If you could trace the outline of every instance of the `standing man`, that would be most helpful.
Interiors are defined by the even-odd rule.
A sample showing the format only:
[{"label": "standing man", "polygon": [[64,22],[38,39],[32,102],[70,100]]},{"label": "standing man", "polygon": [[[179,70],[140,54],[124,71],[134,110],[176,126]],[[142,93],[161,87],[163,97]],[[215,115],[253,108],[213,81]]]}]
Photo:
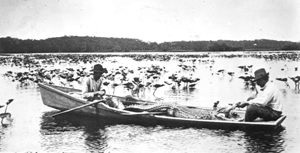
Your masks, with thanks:
[{"label": "standing man", "polygon": [[248,106],[246,110],[245,119],[245,121],[254,121],[257,117],[261,118],[266,121],[274,121],[281,117],[282,111],[281,94],[279,90],[275,85],[275,84],[269,81],[269,73],[266,73],[265,69],[261,68],[261,69],[256,70],[254,74],[255,75],[254,80],[255,81],[257,85],[261,87],[261,91],[255,96],[253,97],[249,97],[247,101],[245,102],[239,102],[237,107],[241,107],[242,108],[246,106]]},{"label": "standing man", "polygon": [[90,101],[92,101],[96,99],[102,99],[102,96],[105,95],[105,91],[103,88],[101,91],[101,87],[103,79],[102,77],[103,73],[107,73],[107,69],[102,67],[102,65],[101,64],[95,64],[92,70],[94,74],[89,77],[88,77],[84,85],[83,92],[83,98],[87,99]]}]

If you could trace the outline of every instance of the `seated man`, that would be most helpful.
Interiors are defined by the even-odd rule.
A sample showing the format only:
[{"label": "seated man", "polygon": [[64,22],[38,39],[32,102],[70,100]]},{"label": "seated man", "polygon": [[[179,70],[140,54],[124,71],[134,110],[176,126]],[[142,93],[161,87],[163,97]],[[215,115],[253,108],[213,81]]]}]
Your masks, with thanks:
[{"label": "seated man", "polygon": [[269,81],[269,73],[266,73],[265,69],[261,68],[261,69],[256,70],[254,74],[255,76],[254,81],[255,81],[257,85],[261,87],[261,92],[259,92],[256,96],[248,98],[248,100],[247,101],[239,102],[237,106],[242,108],[246,106],[248,106],[246,110],[245,119],[243,120],[248,121],[253,121],[259,117],[266,121],[274,121],[281,117],[282,111],[281,94],[278,88],[273,83]]},{"label": "seated man", "polygon": [[[83,98],[88,99],[88,101],[91,101],[105,99],[102,97],[104,97],[106,93],[104,89],[101,89],[103,79],[102,77],[103,73],[107,73],[107,69],[102,67],[102,65],[100,64],[96,64],[92,70],[93,71],[93,75],[88,78],[87,79],[84,85],[83,91],[82,96],[83,94]],[[112,100],[114,99],[106,97],[106,104],[114,108],[124,108],[120,102],[116,102]]]},{"label": "seated man", "polygon": [[102,82],[103,78],[102,77],[103,73],[107,73],[107,69],[103,68],[101,64],[96,64],[92,70],[94,74],[87,78],[87,79],[84,84],[82,92],[83,92],[83,98],[87,99],[90,101],[92,101],[96,99],[102,99],[102,96],[105,95],[105,90],[101,89]]}]

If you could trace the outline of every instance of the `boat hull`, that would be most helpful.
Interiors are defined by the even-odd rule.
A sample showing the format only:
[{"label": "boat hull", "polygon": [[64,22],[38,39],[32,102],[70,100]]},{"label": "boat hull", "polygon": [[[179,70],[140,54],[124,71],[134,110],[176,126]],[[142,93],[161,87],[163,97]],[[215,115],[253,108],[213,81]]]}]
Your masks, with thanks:
[{"label": "boat hull", "polygon": [[[256,122],[240,122],[234,121],[212,120],[188,119],[184,118],[180,118],[172,117],[164,115],[156,115],[145,113],[139,113],[118,109],[109,107],[108,105],[101,103],[82,108],[74,111],[73,114],[77,114],[99,118],[103,118],[116,121],[120,121],[120,123],[134,123],[146,125],[161,125],[171,127],[197,127],[204,128],[227,129],[241,129],[239,130],[248,129],[260,129],[258,130],[267,129],[275,129],[280,127],[281,123],[285,120],[286,116],[281,116],[277,121],[273,121],[263,122],[264,121]],[[83,99],[77,98],[69,94],[75,92],[81,92],[80,90],[69,88],[64,87],[41,84],[39,84],[41,94],[43,102],[45,105],[62,111],[77,107],[88,103]]]}]

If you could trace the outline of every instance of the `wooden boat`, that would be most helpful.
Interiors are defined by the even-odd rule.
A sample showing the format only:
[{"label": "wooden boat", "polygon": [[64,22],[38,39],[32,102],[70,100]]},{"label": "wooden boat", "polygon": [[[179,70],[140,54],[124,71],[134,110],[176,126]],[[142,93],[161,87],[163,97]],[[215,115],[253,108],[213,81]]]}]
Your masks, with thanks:
[{"label": "wooden boat", "polygon": [[[114,108],[110,107],[102,102],[97,104],[93,105],[76,110],[71,113],[78,114],[88,116],[94,116],[94,117],[120,121],[120,123],[140,124],[153,125],[161,125],[171,127],[193,127],[225,129],[241,129],[239,130],[248,129],[275,129],[279,127],[286,117],[284,114],[278,120],[274,121],[270,121],[240,122],[235,121],[213,120],[209,120],[193,119],[173,117],[162,114],[153,114],[145,112],[135,112]],[[87,104],[87,101],[81,98],[76,98],[69,93],[81,92],[81,90],[51,85],[39,84],[41,94],[43,102],[45,105],[62,111],[66,110]],[[126,101],[126,99],[122,99],[122,101]],[[241,110],[241,115],[243,112]]]}]

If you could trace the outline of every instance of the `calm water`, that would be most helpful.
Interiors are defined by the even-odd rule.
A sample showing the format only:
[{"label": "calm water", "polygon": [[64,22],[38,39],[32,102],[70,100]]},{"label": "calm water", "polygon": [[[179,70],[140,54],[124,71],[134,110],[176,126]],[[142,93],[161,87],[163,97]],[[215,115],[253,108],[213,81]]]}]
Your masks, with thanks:
[{"label": "calm water", "polygon": [[[161,98],[165,101],[169,101],[196,106],[206,106],[211,107],[214,101],[219,100],[221,106],[247,99],[245,98],[252,93],[250,90],[246,90],[242,80],[237,77],[245,74],[236,66],[243,65],[253,65],[252,71],[262,67],[267,69],[270,73],[271,80],[279,87],[283,94],[284,104],[284,114],[288,116],[282,124],[285,129],[276,131],[234,131],[188,128],[168,128],[161,126],[150,127],[138,125],[132,125],[116,124],[112,121],[102,120],[96,120],[84,117],[68,115],[55,119],[46,116],[56,110],[43,105],[38,87],[33,85],[22,87],[16,82],[13,82],[7,78],[0,76],[1,90],[0,88],[1,100],[0,104],[4,105],[7,100],[11,98],[15,100],[9,105],[8,110],[12,115],[13,121],[5,121],[10,124],[6,127],[0,127],[0,152],[112,152],[228,152],[297,152],[300,148],[298,144],[300,143],[299,131],[300,123],[300,108],[299,103],[300,93],[294,90],[294,83],[288,79],[290,89],[282,82],[276,80],[275,78],[284,77],[292,77],[300,74],[300,70],[295,71],[294,67],[300,67],[299,62],[293,61],[267,61],[263,59],[251,58],[221,58],[213,58],[215,62],[209,62],[209,63],[185,61],[184,64],[197,67],[196,71],[193,73],[193,77],[198,77],[201,79],[193,90],[173,90],[168,86],[164,86],[156,91],[155,96]],[[102,64],[109,69],[116,68],[122,65],[134,70],[139,66],[149,67],[152,65],[158,65],[166,68],[167,72],[162,76],[161,80],[167,80],[168,76],[178,70],[179,60],[172,60],[167,62],[161,61],[142,61],[138,62],[128,58],[121,58],[111,58]],[[82,65],[68,64],[55,65],[46,67],[49,69],[73,67],[74,69],[80,66],[91,67],[94,63]],[[17,72],[22,71],[26,71],[27,69],[8,66],[0,66],[0,73],[3,74],[9,70]],[[145,91],[145,99],[154,100],[152,88]],[[232,78],[226,73],[217,75],[216,72],[221,69],[234,72],[235,74]],[[120,87],[116,87],[115,93],[121,95],[125,95],[129,92]],[[76,88],[80,88],[81,84],[72,84]],[[4,106],[0,111],[4,113]],[[112,89],[106,89],[111,93]],[[185,76],[190,73],[184,72]],[[110,62],[114,60],[118,62]]]}]

